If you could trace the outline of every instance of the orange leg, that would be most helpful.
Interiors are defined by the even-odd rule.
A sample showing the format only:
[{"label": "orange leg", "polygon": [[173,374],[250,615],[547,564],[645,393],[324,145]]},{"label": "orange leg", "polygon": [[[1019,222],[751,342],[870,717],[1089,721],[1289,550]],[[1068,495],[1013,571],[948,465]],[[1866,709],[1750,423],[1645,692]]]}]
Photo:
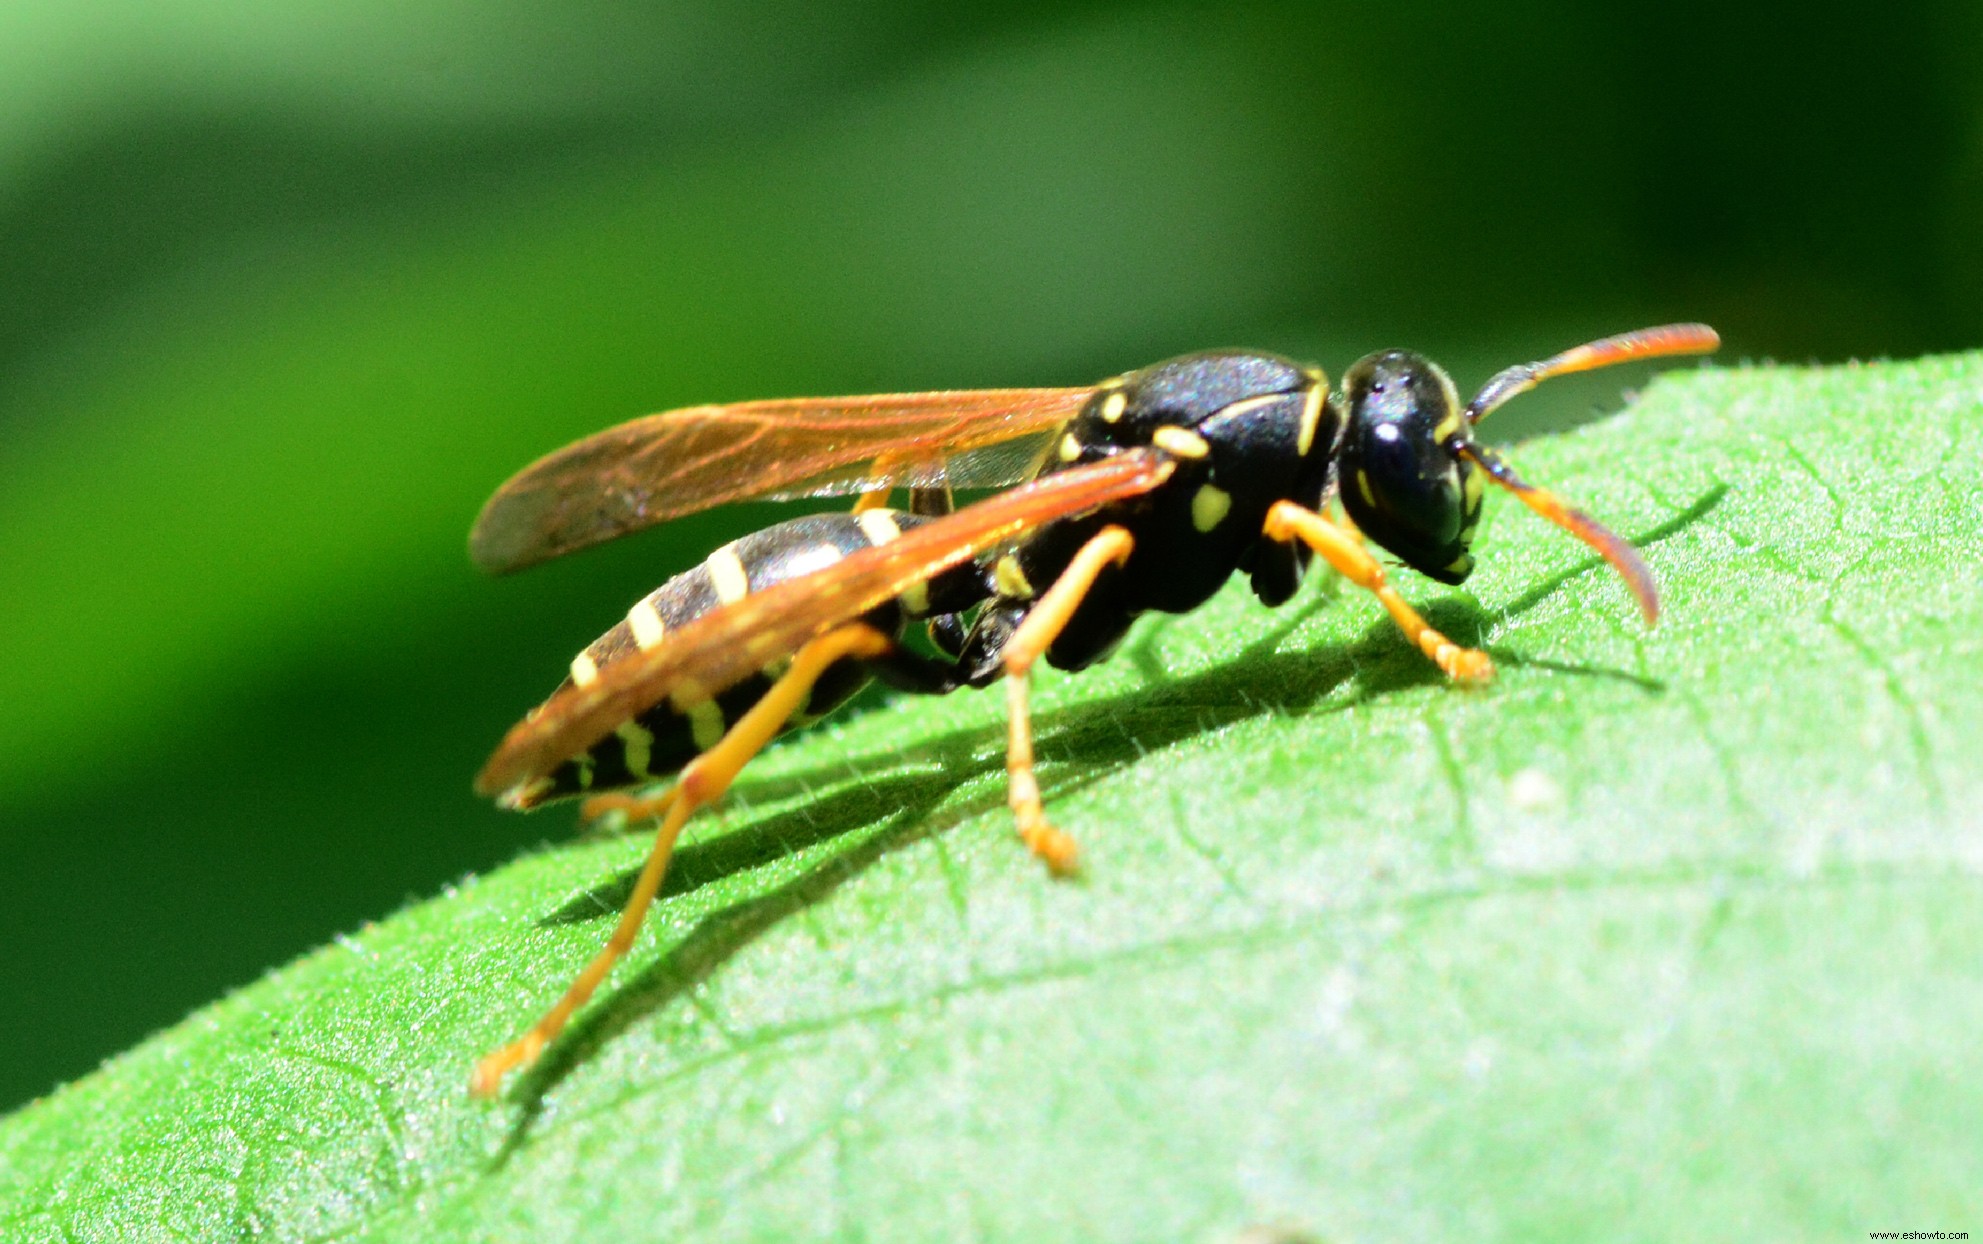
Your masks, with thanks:
[{"label": "orange leg", "polygon": [[1088,540],[1015,629],[1001,654],[1007,682],[1009,716],[1008,767],[1008,799],[1022,841],[1056,873],[1064,875],[1075,870],[1078,852],[1073,839],[1046,821],[1035,770],[1029,703],[1031,667],[1055,641],[1104,568],[1125,562],[1135,545],[1132,536],[1122,527],[1108,526]]},{"label": "orange leg", "polygon": [[1325,516],[1285,501],[1274,503],[1267,515],[1263,530],[1267,538],[1284,542],[1300,539],[1344,577],[1376,595],[1401,631],[1448,676],[1462,682],[1485,682],[1493,677],[1493,663],[1485,653],[1457,645],[1427,623],[1388,583],[1382,567],[1361,540]]},{"label": "orange leg", "polygon": [[644,815],[659,814],[662,821],[634,889],[607,944],[577,976],[561,998],[524,1036],[479,1060],[471,1080],[471,1091],[481,1097],[495,1094],[509,1071],[532,1063],[590,997],[633,942],[660,887],[677,838],[691,813],[720,798],[745,764],[761,750],[805,703],[815,682],[830,665],[844,657],[873,658],[883,655],[895,646],[887,636],[861,622],[835,629],[806,644],[793,658],[791,666],[715,746],[689,762],[670,791],[653,800],[601,797],[587,803],[587,812],[617,808]]}]

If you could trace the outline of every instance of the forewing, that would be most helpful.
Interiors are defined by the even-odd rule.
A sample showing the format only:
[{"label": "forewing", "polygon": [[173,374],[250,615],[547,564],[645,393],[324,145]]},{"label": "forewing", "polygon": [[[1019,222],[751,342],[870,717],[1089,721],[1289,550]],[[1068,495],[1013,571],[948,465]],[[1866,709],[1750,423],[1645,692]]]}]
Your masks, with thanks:
[{"label": "forewing", "polygon": [[670,632],[666,642],[608,663],[587,687],[567,686],[510,731],[475,781],[479,794],[495,795],[549,773],[558,764],[582,752],[645,709],[678,691],[686,698],[723,689],[919,583],[1041,523],[1148,493],[1167,478],[1174,466],[1151,450],[1137,450],[1047,476],[913,529],[887,544],[862,550],[819,572],[775,584]]},{"label": "forewing", "polygon": [[834,398],[804,398],[694,407],[655,414],[601,431],[542,458],[503,484],[486,504],[470,535],[471,556],[486,571],[505,573],[714,505],[748,499],[843,494],[898,486],[1000,487],[1020,479],[1037,456],[1037,442],[1070,419],[1093,392],[1092,388],[975,390]]}]

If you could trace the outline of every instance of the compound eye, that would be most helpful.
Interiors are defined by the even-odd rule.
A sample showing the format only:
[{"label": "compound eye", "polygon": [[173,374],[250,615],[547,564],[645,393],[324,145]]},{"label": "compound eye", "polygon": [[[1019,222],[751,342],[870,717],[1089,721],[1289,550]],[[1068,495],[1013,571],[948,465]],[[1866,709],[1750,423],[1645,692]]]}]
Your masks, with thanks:
[{"label": "compound eye", "polygon": [[1340,494],[1346,511],[1366,536],[1416,570],[1442,582],[1459,583],[1474,566],[1468,547],[1479,511],[1481,488],[1468,478],[1475,468],[1454,451],[1451,438],[1461,427],[1457,397],[1443,371],[1417,355],[1395,350],[1359,361],[1346,376],[1348,411],[1340,462]]}]

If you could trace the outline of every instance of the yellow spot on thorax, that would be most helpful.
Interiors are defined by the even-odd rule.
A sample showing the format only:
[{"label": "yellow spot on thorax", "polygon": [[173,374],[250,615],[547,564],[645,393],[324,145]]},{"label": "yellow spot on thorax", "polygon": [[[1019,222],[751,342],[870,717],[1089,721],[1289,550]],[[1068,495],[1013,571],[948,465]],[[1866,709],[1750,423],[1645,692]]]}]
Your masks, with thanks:
[{"label": "yellow spot on thorax", "polygon": [[1007,553],[999,558],[994,567],[994,585],[1001,596],[1013,599],[1032,599],[1037,593],[1013,554]]},{"label": "yellow spot on thorax", "polygon": [[1306,393],[1298,430],[1297,453],[1305,458],[1310,453],[1316,437],[1322,413],[1325,407],[1327,386],[1326,379],[1319,370],[1310,369],[1308,373],[1310,385]]},{"label": "yellow spot on thorax", "polygon": [[1202,533],[1209,533],[1225,518],[1231,507],[1231,495],[1212,484],[1204,484],[1194,493],[1191,505],[1192,520],[1195,529]]},{"label": "yellow spot on thorax", "polygon": [[1180,458],[1197,459],[1206,457],[1210,452],[1210,446],[1201,435],[1189,429],[1175,426],[1167,426],[1157,429],[1152,435],[1152,444]]}]

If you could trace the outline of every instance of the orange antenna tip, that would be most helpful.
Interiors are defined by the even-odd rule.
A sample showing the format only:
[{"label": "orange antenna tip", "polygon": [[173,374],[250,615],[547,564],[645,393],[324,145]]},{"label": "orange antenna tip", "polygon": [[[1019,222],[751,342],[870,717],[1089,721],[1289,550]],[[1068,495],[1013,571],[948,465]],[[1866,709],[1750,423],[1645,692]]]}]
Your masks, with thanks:
[{"label": "orange antenna tip", "polygon": [[1622,578],[1633,595],[1648,626],[1656,624],[1659,608],[1657,588],[1650,570],[1640,553],[1629,543],[1580,510],[1568,505],[1553,493],[1523,482],[1506,462],[1488,450],[1467,442],[1459,446],[1460,452],[1477,464],[1498,484],[1512,493],[1534,512],[1578,538],[1604,558]]},{"label": "orange antenna tip", "polygon": [[1502,403],[1552,377],[1580,372],[1632,361],[1670,356],[1711,353],[1720,347],[1719,334],[1707,324],[1681,323],[1650,327],[1589,342],[1540,361],[1510,367],[1497,374],[1478,393],[1467,408],[1468,423],[1475,423]]}]

